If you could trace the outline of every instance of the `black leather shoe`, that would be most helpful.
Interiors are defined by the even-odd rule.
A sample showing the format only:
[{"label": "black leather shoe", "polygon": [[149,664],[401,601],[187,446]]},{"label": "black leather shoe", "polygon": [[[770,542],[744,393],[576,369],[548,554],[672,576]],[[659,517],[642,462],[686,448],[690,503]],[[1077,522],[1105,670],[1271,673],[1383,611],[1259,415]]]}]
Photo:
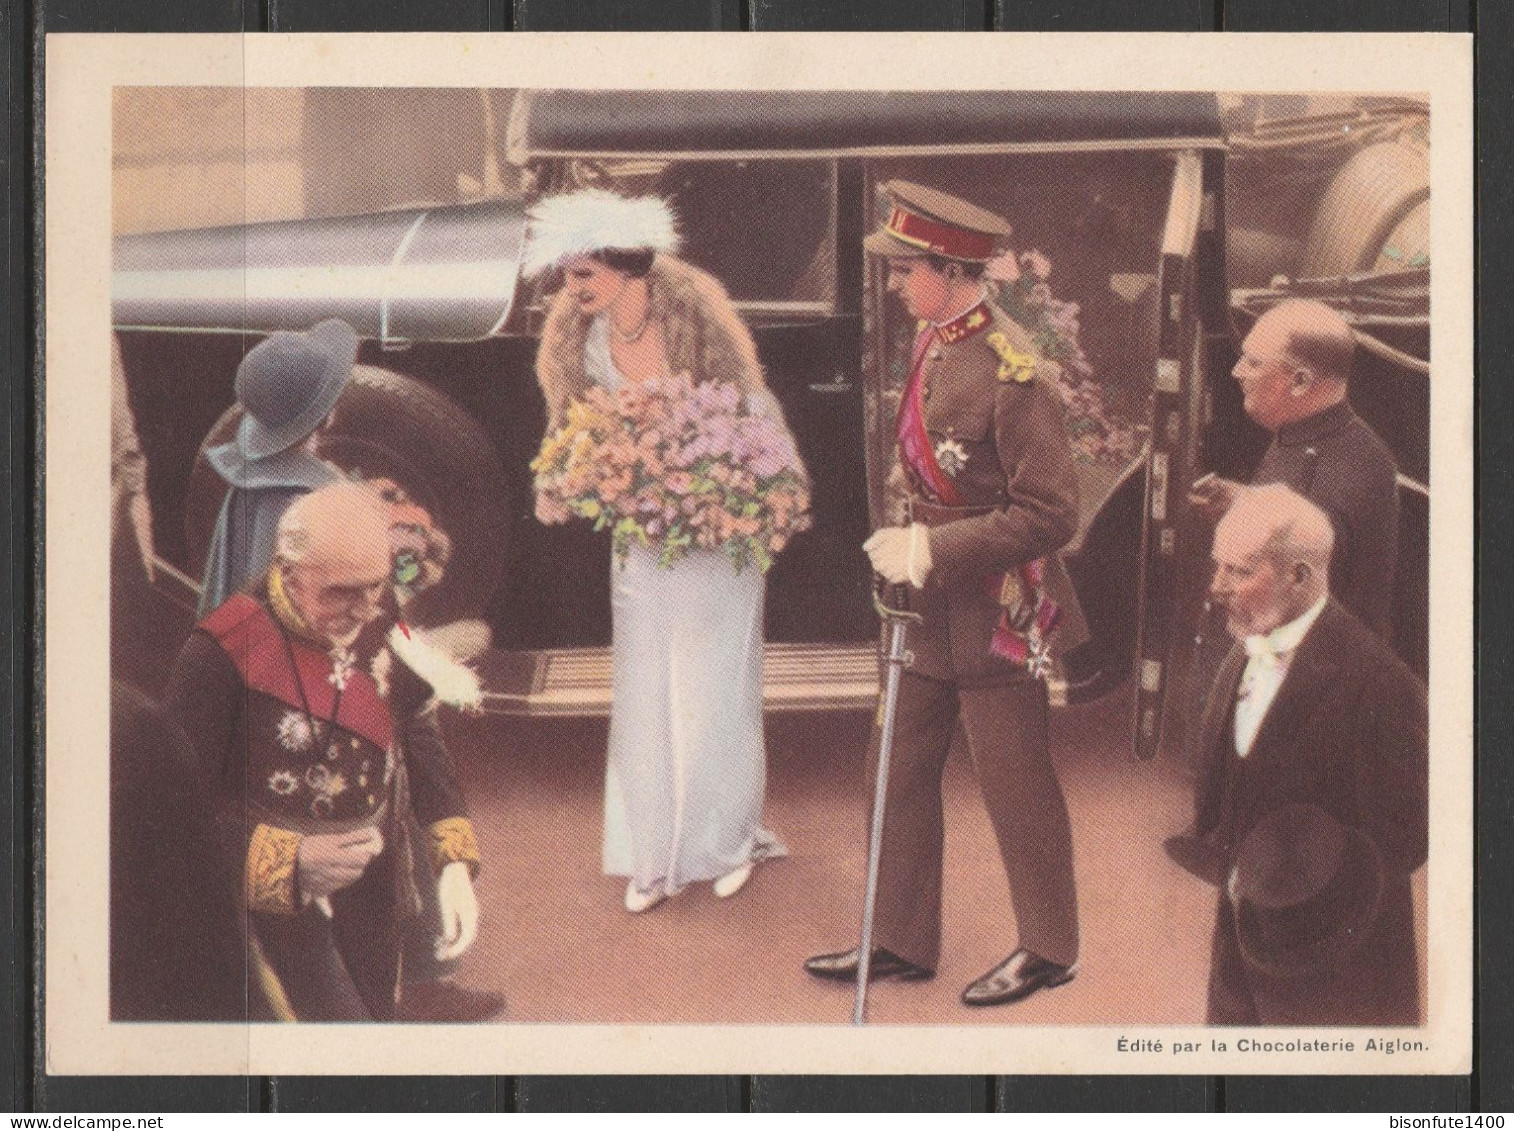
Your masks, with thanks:
[{"label": "black leather shoe", "polygon": [[963,1002],[970,1006],[988,1006],[1013,1003],[1024,999],[1040,989],[1058,986],[1071,981],[1076,973],[1077,965],[1063,966],[1046,960],[1025,949],[1019,949],[998,966],[967,986],[962,995]]},{"label": "black leather shoe", "polygon": [[[911,982],[931,979],[936,975],[934,970],[914,964],[882,948],[875,947],[869,969],[869,982],[888,980]],[[808,973],[821,978],[844,981],[855,981],[858,972],[859,947],[845,952],[817,955],[806,960],[805,967]]]}]

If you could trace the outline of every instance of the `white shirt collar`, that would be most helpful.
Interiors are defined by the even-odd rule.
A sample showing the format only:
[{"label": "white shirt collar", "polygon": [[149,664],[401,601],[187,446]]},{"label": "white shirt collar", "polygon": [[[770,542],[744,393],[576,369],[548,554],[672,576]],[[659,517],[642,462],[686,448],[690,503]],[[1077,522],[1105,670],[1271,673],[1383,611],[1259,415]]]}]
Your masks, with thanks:
[{"label": "white shirt collar", "polygon": [[1272,630],[1266,634],[1246,637],[1243,643],[1248,656],[1253,658],[1268,657],[1275,663],[1276,658],[1293,652],[1300,644],[1322,612],[1328,600],[1328,593],[1297,618]]}]

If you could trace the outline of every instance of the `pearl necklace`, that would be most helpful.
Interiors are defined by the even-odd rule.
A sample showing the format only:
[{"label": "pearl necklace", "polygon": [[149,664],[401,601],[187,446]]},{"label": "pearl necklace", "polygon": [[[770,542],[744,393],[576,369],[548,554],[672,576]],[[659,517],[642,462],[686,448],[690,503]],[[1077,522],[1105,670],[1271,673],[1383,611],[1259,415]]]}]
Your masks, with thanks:
[{"label": "pearl necklace", "polygon": [[610,320],[610,330],[617,341],[627,345],[635,344],[643,337],[651,322],[651,311],[648,310],[639,324],[633,331],[627,332],[620,330],[615,324],[612,316]]}]

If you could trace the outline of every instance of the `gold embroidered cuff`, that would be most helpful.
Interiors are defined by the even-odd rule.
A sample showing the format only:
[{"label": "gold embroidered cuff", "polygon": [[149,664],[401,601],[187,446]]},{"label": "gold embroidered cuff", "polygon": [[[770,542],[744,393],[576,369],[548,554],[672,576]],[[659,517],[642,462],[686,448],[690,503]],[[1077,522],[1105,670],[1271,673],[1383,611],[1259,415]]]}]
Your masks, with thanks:
[{"label": "gold embroidered cuff", "polygon": [[470,820],[464,817],[454,817],[435,822],[429,828],[431,861],[435,872],[439,873],[447,864],[462,861],[469,865],[470,874],[476,877],[480,869],[481,859],[476,835]]},{"label": "gold embroidered cuff", "polygon": [[273,914],[292,915],[296,910],[296,866],[300,835],[264,824],[259,824],[253,831],[246,859],[245,886],[246,905],[249,910]]}]

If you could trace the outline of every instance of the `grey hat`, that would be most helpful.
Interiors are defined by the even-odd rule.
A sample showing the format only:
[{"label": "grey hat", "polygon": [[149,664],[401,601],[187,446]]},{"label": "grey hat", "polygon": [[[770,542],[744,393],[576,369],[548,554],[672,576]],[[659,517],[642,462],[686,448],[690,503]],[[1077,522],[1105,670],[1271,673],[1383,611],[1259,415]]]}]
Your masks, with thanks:
[{"label": "grey hat", "polygon": [[277,331],[249,351],[240,364],[235,379],[236,398],[245,411],[237,432],[237,444],[245,459],[259,459],[286,450],[308,437],[332,411],[353,370],[359,340],[354,330],[342,320],[330,318],[304,333]]}]

